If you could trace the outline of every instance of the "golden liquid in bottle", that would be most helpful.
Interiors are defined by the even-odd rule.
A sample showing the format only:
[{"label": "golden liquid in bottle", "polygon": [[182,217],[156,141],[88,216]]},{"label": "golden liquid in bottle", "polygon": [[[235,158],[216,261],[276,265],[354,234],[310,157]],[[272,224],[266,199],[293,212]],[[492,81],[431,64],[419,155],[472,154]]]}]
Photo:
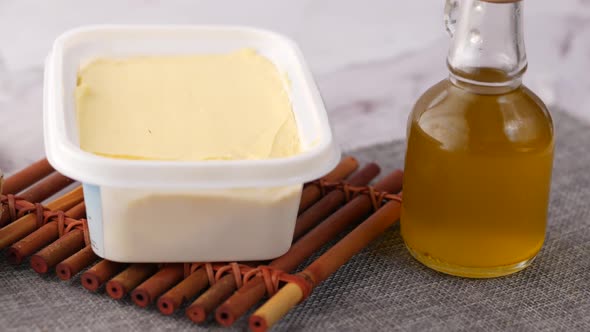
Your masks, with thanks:
[{"label": "golden liquid in bottle", "polygon": [[[410,117],[408,127],[408,147],[405,164],[403,203],[401,219],[401,233],[408,248],[415,258],[433,269],[450,274],[468,277],[495,277],[516,272],[528,266],[542,247],[545,235],[554,143],[552,122],[546,107],[531,91],[522,86],[503,94],[478,94],[445,80],[434,86],[419,99]],[[487,70],[480,70],[479,74],[485,75]],[[491,71],[486,76],[497,74]]]}]

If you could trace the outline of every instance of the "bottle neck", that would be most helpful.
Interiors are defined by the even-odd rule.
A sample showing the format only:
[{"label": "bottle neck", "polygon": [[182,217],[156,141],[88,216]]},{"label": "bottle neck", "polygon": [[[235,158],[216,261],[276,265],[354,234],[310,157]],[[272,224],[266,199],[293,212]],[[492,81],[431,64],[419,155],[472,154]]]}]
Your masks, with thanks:
[{"label": "bottle neck", "polygon": [[522,77],[527,67],[526,50],[525,52],[522,23],[522,1],[498,3],[489,2],[484,0],[462,0],[458,8],[459,16],[455,25],[447,61],[450,72],[450,80],[458,86],[467,87],[489,93],[504,93],[514,89],[521,85]]}]

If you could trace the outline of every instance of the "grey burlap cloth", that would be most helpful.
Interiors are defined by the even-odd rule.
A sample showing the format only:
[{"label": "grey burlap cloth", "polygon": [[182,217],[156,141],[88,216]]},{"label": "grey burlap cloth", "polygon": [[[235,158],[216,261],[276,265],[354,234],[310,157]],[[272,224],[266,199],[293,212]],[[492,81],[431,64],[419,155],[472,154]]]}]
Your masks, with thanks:
[{"label": "grey burlap cloth", "polygon": [[[275,330],[346,331],[422,330],[462,331],[590,331],[590,126],[561,113],[554,112],[557,140],[549,223],[544,248],[531,267],[512,276],[489,280],[469,280],[447,276],[428,269],[417,262],[405,251],[397,225],[353,259],[313,292],[311,296],[278,324]],[[41,277],[25,265],[13,267],[0,258],[0,331],[54,330],[131,331],[221,329],[213,322],[200,326],[192,324],[181,312],[171,318],[160,315],[155,308],[139,309],[127,301],[114,301],[101,292],[93,294],[82,288],[77,278],[70,282],[63,282],[52,276]],[[393,143],[363,149],[352,153],[363,161],[377,161],[386,172],[403,166],[404,143]],[[246,321],[243,317],[231,330],[246,330]]]}]

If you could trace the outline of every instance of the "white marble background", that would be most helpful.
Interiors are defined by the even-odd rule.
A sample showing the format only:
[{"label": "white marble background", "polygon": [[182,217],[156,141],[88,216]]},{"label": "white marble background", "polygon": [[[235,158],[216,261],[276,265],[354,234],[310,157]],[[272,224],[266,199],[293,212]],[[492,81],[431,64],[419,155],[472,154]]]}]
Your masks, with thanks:
[{"label": "white marble background", "polygon": [[[0,0],[0,168],[10,172],[43,156],[42,125],[42,63],[55,37],[67,29],[87,24],[121,23],[200,24],[242,24],[271,29],[289,36],[298,42],[312,69],[326,102],[335,134],[342,147],[346,149],[402,138],[407,116],[415,100],[427,87],[446,76],[445,59],[448,41],[442,22],[444,0],[192,0]],[[525,23],[529,68],[525,82],[550,105],[559,107],[590,121],[590,0],[526,0],[525,5]]]}]

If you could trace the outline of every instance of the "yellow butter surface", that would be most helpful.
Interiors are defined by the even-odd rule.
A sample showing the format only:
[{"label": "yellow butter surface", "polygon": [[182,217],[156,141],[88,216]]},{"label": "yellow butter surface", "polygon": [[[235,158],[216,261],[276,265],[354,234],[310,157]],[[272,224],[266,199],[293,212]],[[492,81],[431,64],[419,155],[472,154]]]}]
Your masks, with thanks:
[{"label": "yellow butter surface", "polygon": [[272,62],[249,48],[225,54],[129,57],[120,59],[110,58],[98,58],[83,66],[79,71],[76,92],[76,111],[79,128],[80,147],[85,151],[116,158],[187,161],[192,160],[220,160],[261,159],[285,157],[297,154],[300,150],[299,136],[284,78]]}]

